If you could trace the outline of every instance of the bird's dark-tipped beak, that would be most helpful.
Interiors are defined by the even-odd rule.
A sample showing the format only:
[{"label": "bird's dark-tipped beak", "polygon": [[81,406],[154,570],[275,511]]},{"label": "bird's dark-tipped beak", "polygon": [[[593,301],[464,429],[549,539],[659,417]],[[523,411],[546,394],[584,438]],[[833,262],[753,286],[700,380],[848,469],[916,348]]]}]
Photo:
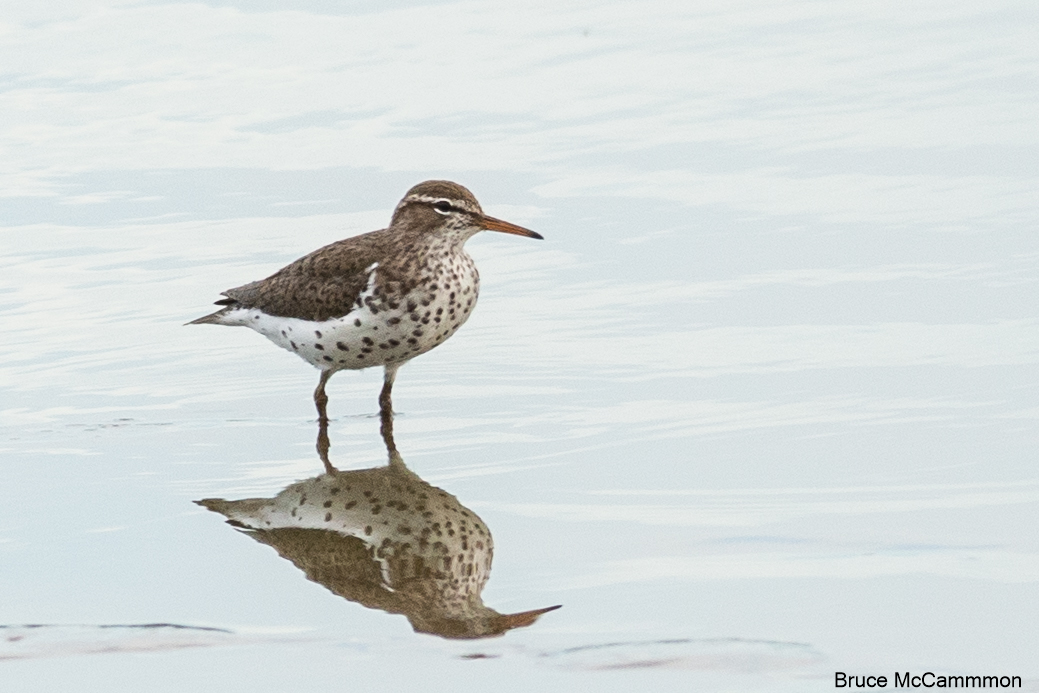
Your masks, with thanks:
[{"label": "bird's dark-tipped beak", "polygon": [[543,239],[543,236],[535,232],[520,226],[495,218],[483,215],[481,223],[484,229],[519,235],[536,239]]},{"label": "bird's dark-tipped beak", "polygon": [[550,607],[512,614],[503,614],[498,616],[499,621],[498,626],[503,632],[514,628],[531,626],[542,614],[559,609],[563,605],[556,605]]}]

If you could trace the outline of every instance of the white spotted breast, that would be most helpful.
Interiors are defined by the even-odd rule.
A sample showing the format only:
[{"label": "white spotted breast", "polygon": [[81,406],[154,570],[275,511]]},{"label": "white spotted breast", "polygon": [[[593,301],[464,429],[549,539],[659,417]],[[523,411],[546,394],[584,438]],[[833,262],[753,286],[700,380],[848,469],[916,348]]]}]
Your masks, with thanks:
[{"label": "white spotted breast", "polygon": [[368,283],[349,312],[342,316],[320,321],[270,315],[257,308],[237,307],[220,316],[221,324],[247,326],[322,370],[358,369],[404,362],[434,348],[453,335],[470,316],[478,298],[479,274],[470,256],[463,251],[439,255],[443,261],[425,271],[417,285],[405,295],[394,294],[392,281],[382,282],[380,268],[376,262],[368,268]]}]

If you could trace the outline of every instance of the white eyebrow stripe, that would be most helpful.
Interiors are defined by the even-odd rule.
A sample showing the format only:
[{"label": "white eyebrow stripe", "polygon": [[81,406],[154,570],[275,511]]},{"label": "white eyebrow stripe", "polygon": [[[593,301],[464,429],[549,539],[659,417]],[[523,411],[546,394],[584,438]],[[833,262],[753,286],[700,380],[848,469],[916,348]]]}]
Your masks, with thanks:
[{"label": "white eyebrow stripe", "polygon": [[441,197],[435,197],[424,195],[410,195],[405,198],[404,202],[417,202],[430,204],[434,204],[438,202],[445,202],[454,207],[474,214],[479,213],[464,201]]}]

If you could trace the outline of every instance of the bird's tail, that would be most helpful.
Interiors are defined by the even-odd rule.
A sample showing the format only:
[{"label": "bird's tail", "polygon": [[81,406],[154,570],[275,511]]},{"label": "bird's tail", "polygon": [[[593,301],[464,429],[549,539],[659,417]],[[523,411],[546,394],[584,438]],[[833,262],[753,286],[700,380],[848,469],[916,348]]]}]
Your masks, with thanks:
[{"label": "bird's tail", "polygon": [[225,324],[223,318],[229,310],[225,308],[208,315],[196,319],[185,324],[185,325],[204,324]]},{"label": "bird's tail", "polygon": [[262,513],[270,506],[270,499],[256,498],[231,501],[223,499],[210,498],[192,502],[209,510],[225,516],[228,523],[241,529],[256,529],[263,521]]},{"label": "bird's tail", "polygon": [[233,298],[228,297],[215,301],[215,304],[223,306],[220,310],[187,323],[184,325],[201,324],[239,325],[244,323],[233,320],[228,320],[227,317],[241,307],[237,300]]}]

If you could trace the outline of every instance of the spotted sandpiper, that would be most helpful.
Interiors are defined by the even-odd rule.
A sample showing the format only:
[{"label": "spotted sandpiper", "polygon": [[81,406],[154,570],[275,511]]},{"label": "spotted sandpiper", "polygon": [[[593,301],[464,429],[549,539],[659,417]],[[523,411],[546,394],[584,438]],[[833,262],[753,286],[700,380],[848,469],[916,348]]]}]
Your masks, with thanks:
[{"label": "spotted sandpiper", "polygon": [[392,411],[391,392],[397,369],[405,362],[440,345],[467,320],[477,300],[480,276],[471,257],[463,250],[464,243],[478,231],[489,230],[542,239],[537,232],[485,215],[471,191],[454,182],[431,180],[412,187],[397,206],[387,228],[332,243],[293,262],[267,278],[225,291],[216,303],[224,308],[189,323],[250,327],[322,371],[314,397],[320,421],[327,420],[325,385],[336,371],[383,366],[386,374],[379,400],[381,411]]}]

